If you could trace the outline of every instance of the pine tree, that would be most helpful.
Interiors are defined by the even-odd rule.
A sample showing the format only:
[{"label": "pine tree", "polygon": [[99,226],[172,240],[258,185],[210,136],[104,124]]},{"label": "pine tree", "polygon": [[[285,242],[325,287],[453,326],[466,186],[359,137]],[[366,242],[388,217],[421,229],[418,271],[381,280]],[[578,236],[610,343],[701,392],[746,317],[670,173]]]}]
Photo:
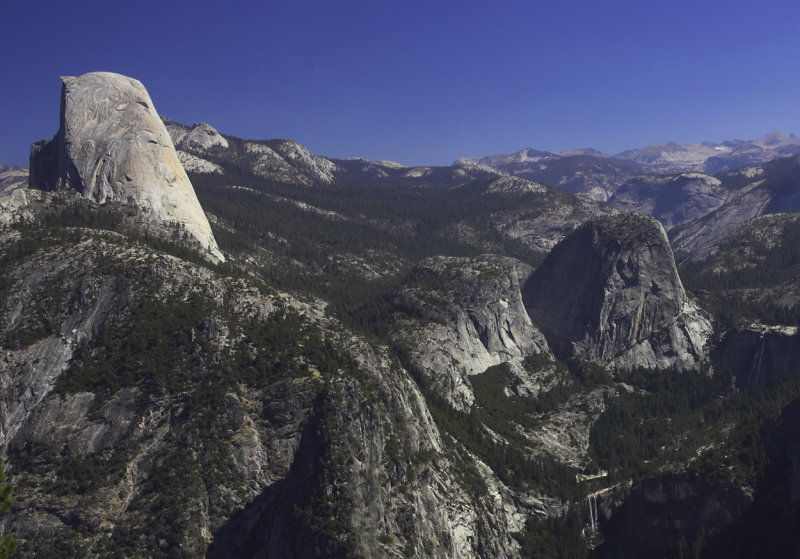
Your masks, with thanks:
[{"label": "pine tree", "polygon": [[[10,496],[13,489],[12,485],[6,483],[6,477],[4,472],[2,459],[0,459],[0,514],[7,513],[12,504]],[[13,537],[8,536],[0,538],[0,559],[6,559],[12,556],[16,552],[17,542]]]}]

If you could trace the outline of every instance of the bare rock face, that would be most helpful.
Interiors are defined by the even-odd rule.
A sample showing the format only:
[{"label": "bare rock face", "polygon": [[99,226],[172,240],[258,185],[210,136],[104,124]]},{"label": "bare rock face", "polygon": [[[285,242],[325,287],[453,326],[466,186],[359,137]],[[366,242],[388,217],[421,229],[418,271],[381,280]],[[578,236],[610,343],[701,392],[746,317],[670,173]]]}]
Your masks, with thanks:
[{"label": "bare rock face", "polygon": [[179,160],[187,172],[210,174],[222,174],[223,170],[219,165],[205,158],[209,150],[225,150],[229,148],[229,141],[215,129],[206,123],[197,123],[190,127],[170,120],[162,115],[161,119],[176,149]]},{"label": "bare rock face", "polygon": [[[443,395],[454,408],[468,409],[474,399],[468,376],[485,372],[488,367],[508,362],[521,377],[527,377],[520,364],[525,357],[536,354],[550,355],[549,347],[541,332],[531,323],[521,299],[519,277],[528,277],[531,268],[520,262],[504,257],[486,255],[476,258],[432,257],[422,262],[414,272],[414,282],[400,290],[396,295],[395,306],[405,312],[398,314],[396,338],[407,347],[414,365],[426,374],[438,393]],[[536,393],[542,386],[536,386],[536,379],[521,378],[528,381],[532,392]]]},{"label": "bare rock face", "polygon": [[682,173],[677,175],[660,176],[640,175],[625,181],[614,193],[608,202],[614,207],[622,211],[646,214],[656,217],[667,230],[679,224],[707,215],[724,204],[729,192],[718,178],[700,173]]},{"label": "bare rock face", "polygon": [[192,128],[182,140],[182,145],[186,147],[192,147],[196,149],[209,149],[215,146],[219,146],[225,148],[229,147],[228,141],[213,128],[209,124],[201,123],[195,124]]},{"label": "bare rock face", "polygon": [[[211,269],[132,244],[120,250],[119,238],[103,233],[15,258],[0,273],[23,288],[2,296],[0,307],[0,455],[15,473],[15,507],[1,519],[0,528],[18,538],[21,557],[79,556],[112,557],[148,557],[159,547],[194,557],[311,557],[330,540],[330,557],[358,556],[367,559],[408,556],[453,559],[484,557],[507,559],[518,557],[516,541],[509,535],[523,529],[527,516],[563,513],[562,499],[517,492],[503,485],[489,468],[471,457],[451,456],[416,382],[395,360],[390,350],[347,333],[325,313],[321,302],[276,292],[265,293],[246,280],[223,277]],[[292,314],[344,358],[335,368],[302,359],[303,342],[292,344],[285,374],[264,373],[245,382],[231,368],[242,354],[276,358],[269,343],[239,335],[244,329],[278,321]],[[86,360],[115,340],[135,338],[140,318],[153,325],[152,311],[137,313],[145,304],[158,312],[169,338],[191,340],[176,351],[152,351],[154,368],[143,350],[128,361],[137,372],[124,379],[115,373],[96,383],[83,384]],[[343,535],[336,540],[316,531],[319,515],[335,519]],[[466,467],[478,475],[487,488],[477,495],[459,477]],[[471,264],[468,270],[496,271],[500,284],[509,267]],[[173,388],[153,391],[156,367]],[[345,554],[344,538],[354,543]],[[289,334],[282,326],[275,335]]]},{"label": "bare rock face", "polygon": [[28,180],[28,171],[23,167],[16,167],[0,165],[0,194],[10,193],[14,190],[27,186]]},{"label": "bare rock face", "polygon": [[284,182],[308,185],[317,183],[322,184],[331,184],[336,181],[333,173],[336,169],[336,165],[326,158],[313,155],[302,145],[290,140],[274,140],[266,142],[248,142],[244,144],[244,148],[251,161],[252,171],[257,175],[267,178],[272,178]]},{"label": "bare rock face", "polygon": [[28,183],[28,170],[21,167],[0,166],[0,227],[4,226],[19,220],[25,215],[29,201],[24,188]]},{"label": "bare rock face", "polygon": [[214,128],[208,124],[203,122],[197,123],[190,127],[170,120],[164,116],[160,117],[166,128],[177,150],[185,149],[206,150],[218,146],[224,148],[228,148],[230,143]]},{"label": "bare rock face", "polygon": [[77,77],[61,77],[63,83],[60,129],[52,142],[38,142],[32,147],[30,186],[40,188],[54,188],[60,185],[68,185],[77,189],[86,198],[101,204],[112,200],[137,205],[150,218],[157,222],[180,225],[206,250],[213,261],[223,261],[224,257],[218,248],[207,219],[176,153],[173,143],[144,86],[137,80],[117,74],[105,72],[93,72]]},{"label": "bare rock face", "polygon": [[698,307],[688,300],[677,273],[671,249],[663,228],[654,218],[633,214],[620,214],[589,221],[563,240],[536,271],[524,289],[525,304],[534,322],[540,325],[554,350],[564,356],[574,355],[627,368],[636,366],[694,368],[704,357],[704,345],[711,333],[711,325]]}]

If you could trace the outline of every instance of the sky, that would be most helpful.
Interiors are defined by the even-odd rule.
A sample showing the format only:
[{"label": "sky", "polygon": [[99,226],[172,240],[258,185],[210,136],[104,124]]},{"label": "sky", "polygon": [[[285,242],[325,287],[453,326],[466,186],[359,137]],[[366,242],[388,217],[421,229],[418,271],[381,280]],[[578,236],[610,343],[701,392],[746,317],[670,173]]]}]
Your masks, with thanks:
[{"label": "sky", "polygon": [[550,151],[590,146],[610,154],[669,141],[688,143],[758,138],[773,129],[800,135],[800,3],[796,0],[661,1],[619,0],[437,1],[397,0],[169,1],[5,0],[0,4],[0,164],[27,165],[30,143],[53,136],[58,127],[61,76],[100,70],[118,72],[142,81],[160,114],[182,123],[206,122],[225,134],[254,139],[291,138],[324,156],[393,160],[409,165],[448,165],[458,158],[512,152],[527,147]]}]

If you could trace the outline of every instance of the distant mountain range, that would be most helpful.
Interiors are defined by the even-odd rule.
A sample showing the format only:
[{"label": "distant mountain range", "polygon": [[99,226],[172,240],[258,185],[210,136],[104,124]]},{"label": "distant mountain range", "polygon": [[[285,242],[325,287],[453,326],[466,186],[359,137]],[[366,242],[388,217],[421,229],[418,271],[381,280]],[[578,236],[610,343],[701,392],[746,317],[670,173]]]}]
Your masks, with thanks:
[{"label": "distant mountain range", "polygon": [[649,172],[671,173],[688,170],[712,174],[731,170],[750,165],[760,164],[777,158],[800,154],[800,139],[793,135],[789,135],[774,129],[759,140],[744,141],[740,140],[726,141],[720,144],[705,142],[701,144],[681,144],[676,142],[625,151],[614,157],[635,161],[640,164]]},{"label": "distant mountain range", "polygon": [[691,171],[712,174],[766,162],[777,158],[800,154],[800,138],[774,129],[759,140],[733,140],[720,143],[704,142],[700,144],[683,144],[671,141],[660,145],[653,145],[638,149],[627,150],[615,155],[609,155],[591,148],[571,149],[555,153],[527,148],[508,154],[491,155],[480,158],[458,158],[453,165],[473,164],[488,166],[512,174],[537,174],[550,168],[556,163],[578,157],[631,162],[637,166],[626,166],[628,170],[642,173],[665,174]]},{"label": "distant mountain range", "polygon": [[625,151],[612,156],[591,148],[571,149],[555,153],[527,148],[508,154],[498,154],[477,158],[458,158],[453,166],[478,166],[494,169],[504,174],[518,176],[553,185],[568,191],[586,193],[598,200],[607,201],[629,179],[642,175],[665,175],[690,172],[698,172],[710,175],[765,163],[780,158],[800,154],[800,138],[774,129],[759,140],[733,140],[720,143],[684,144],[673,142]]}]

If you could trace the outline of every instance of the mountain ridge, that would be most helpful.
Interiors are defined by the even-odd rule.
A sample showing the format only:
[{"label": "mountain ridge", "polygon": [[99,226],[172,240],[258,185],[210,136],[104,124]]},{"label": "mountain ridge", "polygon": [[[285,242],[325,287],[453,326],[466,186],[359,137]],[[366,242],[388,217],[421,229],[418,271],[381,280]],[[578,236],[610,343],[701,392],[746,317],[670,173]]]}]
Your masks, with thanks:
[{"label": "mountain ridge", "polygon": [[[643,171],[665,174],[694,171],[711,173],[732,170],[732,165],[745,166],[749,164],[766,162],[772,159],[800,153],[800,140],[797,136],[773,129],[760,138],[753,140],[727,140],[718,143],[707,141],[699,143],[685,144],[673,141],[636,148],[631,148],[615,154],[608,154],[593,148],[580,148],[551,152],[527,147],[510,153],[489,155],[480,157],[464,157],[454,160],[453,165],[468,163],[484,165],[497,168],[503,168],[511,164],[546,162],[573,155],[587,155],[595,157],[630,160],[641,164]],[[707,163],[709,159],[716,159],[712,164]],[[737,156],[743,158],[740,165]]]},{"label": "mountain ridge", "polygon": [[[15,168],[0,168],[0,451],[14,486],[16,505],[0,518],[0,533],[18,537],[21,557],[209,557],[523,559],[560,549],[572,557],[696,555],[735,558],[757,555],[742,538],[783,557],[798,549],[800,467],[797,419],[800,399],[798,285],[800,163],[796,156],[713,176],[689,172],[667,176],[637,175],[638,163],[570,151],[544,165],[575,192],[469,162],[455,167],[403,167],[389,161],[330,160],[290,140],[247,140],[220,133],[206,123],[187,125],[162,120],[226,262],[208,260],[196,243],[182,235],[155,236],[126,200],[84,198],[76,188],[50,188]],[[595,199],[601,193],[625,207],[655,214],[643,216]],[[112,172],[118,153],[103,162]]]}]

